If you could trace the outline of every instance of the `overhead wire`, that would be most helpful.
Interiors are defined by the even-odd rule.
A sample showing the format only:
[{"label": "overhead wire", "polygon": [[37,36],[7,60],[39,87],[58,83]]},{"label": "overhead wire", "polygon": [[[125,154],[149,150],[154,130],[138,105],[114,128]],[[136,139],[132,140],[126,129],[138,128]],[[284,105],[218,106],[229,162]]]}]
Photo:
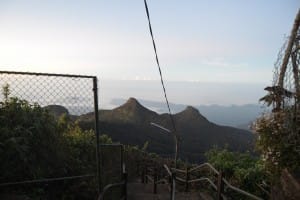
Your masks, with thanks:
[{"label": "overhead wire", "polygon": [[174,132],[175,133],[176,133],[176,129],[175,122],[172,115],[169,103],[167,96],[166,90],[164,82],[160,65],[157,52],[156,45],[154,38],[154,37],[151,24],[149,11],[148,7],[147,2],[148,1],[144,0],[145,7],[148,21],[149,29],[152,40],[154,50],[155,54],[155,57],[157,65],[159,71],[160,79],[164,94],[165,99],[168,109],[169,115],[172,125]]}]

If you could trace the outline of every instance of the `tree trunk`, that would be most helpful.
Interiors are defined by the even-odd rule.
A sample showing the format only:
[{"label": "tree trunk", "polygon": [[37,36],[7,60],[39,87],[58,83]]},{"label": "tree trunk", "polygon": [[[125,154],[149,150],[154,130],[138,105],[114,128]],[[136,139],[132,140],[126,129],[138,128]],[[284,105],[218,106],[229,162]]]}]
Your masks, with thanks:
[{"label": "tree trunk", "polygon": [[284,78],[287,67],[292,50],[293,45],[296,37],[297,36],[297,32],[299,28],[300,22],[300,9],[299,9],[296,17],[294,23],[289,40],[288,45],[285,52],[281,68],[280,69],[279,80],[278,85],[284,88],[283,82],[284,84]]}]

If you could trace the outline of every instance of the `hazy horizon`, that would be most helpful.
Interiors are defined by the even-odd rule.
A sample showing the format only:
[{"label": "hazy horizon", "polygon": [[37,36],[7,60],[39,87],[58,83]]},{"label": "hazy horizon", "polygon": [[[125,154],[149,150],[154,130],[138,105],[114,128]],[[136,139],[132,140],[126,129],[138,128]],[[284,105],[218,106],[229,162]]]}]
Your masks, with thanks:
[{"label": "hazy horizon", "polygon": [[[252,104],[258,104],[260,99],[266,92],[262,89],[268,85],[261,83],[226,83],[196,82],[172,81],[174,82],[167,81],[166,84],[167,93],[170,103],[195,106],[204,105],[211,105],[215,104],[225,106]],[[100,107],[104,109],[110,109],[116,106],[111,104],[111,100],[116,98],[127,99],[131,97],[139,99],[161,102],[165,102],[161,86],[159,81],[155,81],[115,80],[99,80],[99,95]]]},{"label": "hazy horizon", "polygon": [[[297,0],[253,1],[224,0],[220,1],[192,1],[150,0],[148,4],[159,57],[169,99],[172,103],[192,105],[206,104],[216,104],[223,105],[257,103],[259,98],[264,94],[263,88],[271,84],[273,75],[274,63],[277,58],[277,53],[290,32],[299,4]],[[82,1],[78,0],[68,1],[47,0],[43,1],[30,0],[26,1],[10,0],[0,0],[0,70],[93,75],[98,76],[100,85],[100,105],[104,108],[111,106],[109,102],[114,98],[124,98],[135,97],[149,100],[164,101],[161,87],[159,83],[159,74],[156,64],[143,1],[139,0],[126,1],[116,0],[109,1],[101,0]]]}]

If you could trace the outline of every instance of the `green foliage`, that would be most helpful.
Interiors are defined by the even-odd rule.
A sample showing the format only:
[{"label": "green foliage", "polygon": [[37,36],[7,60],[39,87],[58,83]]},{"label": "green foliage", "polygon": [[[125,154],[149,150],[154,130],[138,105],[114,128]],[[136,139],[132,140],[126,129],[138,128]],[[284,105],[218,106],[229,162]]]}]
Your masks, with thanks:
[{"label": "green foliage", "polygon": [[146,151],[149,145],[149,141],[146,141],[143,146],[142,149],[142,151]]},{"label": "green foliage", "polygon": [[[68,115],[63,115],[58,118],[49,113],[48,110],[41,107],[37,104],[31,104],[25,100],[23,100],[13,97],[9,97],[10,93],[9,86],[7,85],[3,87],[4,102],[0,102],[0,156],[1,160],[0,167],[1,172],[0,177],[1,182],[10,182],[37,179],[78,175],[89,174],[94,174],[96,171],[96,140],[95,133],[91,130],[82,130],[76,121],[71,120]],[[96,185],[93,179],[88,180],[81,180],[73,182],[62,182],[55,184],[51,184],[48,188],[48,193],[42,188],[36,188],[32,187],[23,190],[37,199],[45,198],[41,196],[51,194],[53,199],[73,199],[76,197],[80,199],[91,199],[95,193]],[[112,139],[105,135],[100,136],[100,143],[112,143]],[[81,196],[89,193],[88,197]]]},{"label": "green foliage", "polygon": [[7,84],[3,86],[3,94],[5,102],[7,102],[10,94],[9,84]]},{"label": "green foliage", "polygon": [[260,189],[258,188],[257,184],[261,183],[267,179],[266,175],[265,175],[263,166],[261,162],[258,158],[254,157],[248,153],[243,153],[231,152],[226,149],[220,149],[214,148],[209,151],[206,154],[209,163],[210,163],[219,170],[223,171],[225,175],[226,179],[228,179],[232,184],[245,190],[251,192],[260,196],[264,195]]},{"label": "green foliage", "polygon": [[[257,144],[257,149],[262,153],[262,160],[266,170],[272,179],[274,181],[278,181],[281,174],[282,170],[286,168],[290,171],[300,171],[300,123],[299,119],[300,115],[299,95],[287,90],[281,86],[274,86],[264,88],[270,93],[261,99],[261,101],[273,106],[272,113],[269,113],[262,116],[256,121],[254,128],[258,136]],[[293,100],[292,97],[296,97]]]},{"label": "green foliage", "polygon": [[95,139],[95,135],[93,131],[89,130],[84,131],[79,127],[77,122],[73,122],[69,119],[67,115],[64,114],[59,118],[58,123],[59,129],[64,138],[68,153],[70,156],[68,161],[69,163],[72,174],[86,173],[90,173],[94,171],[95,167],[95,154],[96,156],[95,147],[96,144]]},{"label": "green foliage", "polygon": [[[64,153],[63,136],[59,134],[57,125],[53,117],[45,110],[36,104],[30,105],[27,101],[16,98],[9,98],[5,95],[5,102],[0,102],[0,151],[0,156],[2,160],[6,160],[0,166],[0,170],[4,172],[1,176],[2,180],[18,180],[19,176],[25,179],[39,178],[43,177],[63,174],[66,168],[65,163],[63,162],[57,162],[57,160],[64,160],[66,156]],[[8,88],[4,88],[4,95],[8,94]]]},{"label": "green foliage", "polygon": [[100,144],[112,144],[113,142],[111,138],[107,135],[106,134],[102,134],[99,138]]},{"label": "green foliage", "polygon": [[267,171],[271,177],[275,180],[279,178],[281,173],[282,169],[287,168],[291,170],[299,170],[300,166],[300,153],[299,149],[300,145],[299,128],[299,123],[294,119],[297,119],[294,114],[294,109],[288,107],[283,110],[268,114],[263,116],[257,120],[255,125],[255,130],[258,135],[257,145],[257,149],[261,152],[263,162]]}]

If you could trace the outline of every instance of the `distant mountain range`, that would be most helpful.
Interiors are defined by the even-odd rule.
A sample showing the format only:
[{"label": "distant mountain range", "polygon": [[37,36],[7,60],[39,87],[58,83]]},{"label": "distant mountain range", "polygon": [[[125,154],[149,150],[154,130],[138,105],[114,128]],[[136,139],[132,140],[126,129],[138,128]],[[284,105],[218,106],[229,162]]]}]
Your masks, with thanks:
[{"label": "distant mountain range", "polygon": [[[208,120],[214,123],[222,125],[231,126],[238,128],[249,130],[249,127],[252,122],[264,112],[268,110],[264,105],[255,104],[235,105],[225,106],[213,104],[214,105],[199,105],[194,107],[199,110]],[[140,99],[138,101],[146,107],[159,113],[163,113],[167,112],[167,108],[165,102],[152,101]],[[188,106],[183,104],[177,104],[171,103],[170,105],[172,112],[176,113],[184,110]],[[111,100],[111,104],[117,106],[125,103],[126,99],[119,98],[115,98]]]},{"label": "distant mountain range", "polygon": [[[163,156],[173,156],[174,152],[174,142],[172,134],[168,134],[164,131],[150,125],[151,121],[172,130],[170,118],[169,114],[159,114],[146,108],[133,98],[131,98],[122,105],[112,110],[100,110],[99,114],[100,122],[100,128],[101,134],[108,134],[114,141],[118,141],[123,144],[137,145],[141,147],[145,142],[149,142],[148,151],[157,153]],[[182,111],[173,115],[175,122],[177,132],[180,136],[179,157],[184,160],[188,160],[194,162],[200,162],[204,160],[204,153],[214,146],[222,147],[227,146],[230,150],[239,151],[247,151],[253,149],[254,135],[248,131],[226,126],[221,126],[211,122],[205,117],[194,107],[188,106]],[[78,117],[81,127],[86,128],[93,128],[94,113],[89,113]]]}]

